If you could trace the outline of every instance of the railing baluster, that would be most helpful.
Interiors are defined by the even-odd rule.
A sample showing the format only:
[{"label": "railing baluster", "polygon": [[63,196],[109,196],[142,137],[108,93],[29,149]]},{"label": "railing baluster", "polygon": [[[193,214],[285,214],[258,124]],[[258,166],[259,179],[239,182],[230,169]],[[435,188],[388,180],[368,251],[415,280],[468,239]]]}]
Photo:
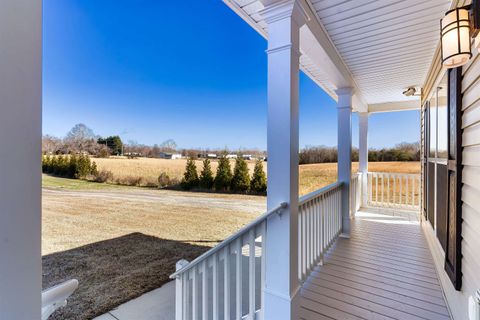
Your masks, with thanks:
[{"label": "railing baluster", "polygon": [[212,316],[213,320],[217,320],[219,319],[218,310],[218,261],[218,256],[219,255],[215,254],[212,259],[212,273],[213,271],[212,278]]},{"label": "railing baluster", "polygon": [[318,198],[314,200],[315,206],[315,223],[316,221],[315,228],[316,228],[315,233],[315,246],[316,244],[315,250],[316,248],[315,253],[316,257],[315,262],[318,263],[320,254],[320,237],[321,231],[319,222],[320,220],[319,213],[319,205],[320,201]]},{"label": "railing baluster", "polygon": [[251,229],[249,233],[249,313],[250,319],[254,319],[255,315],[255,258],[255,229]]},{"label": "railing baluster", "polygon": [[416,178],[412,177],[412,207],[416,206],[415,205],[415,179]]},{"label": "railing baluster", "polygon": [[387,173],[387,204],[391,203],[390,202],[390,178],[391,178],[389,173],[388,175]]},{"label": "railing baluster", "polygon": [[403,189],[403,176],[401,175],[399,176],[400,182],[400,187],[399,200],[399,204],[402,205],[402,201]]},{"label": "railing baluster", "polygon": [[225,255],[224,262],[224,319],[229,319],[230,317],[230,290],[231,286],[230,281],[231,270],[230,263],[230,245],[229,245],[224,248]]},{"label": "railing baluster", "polygon": [[237,320],[241,320],[242,316],[242,261],[242,239],[241,237],[237,239],[236,250],[236,318]]},{"label": "railing baluster", "polygon": [[379,175],[381,176],[381,181],[382,179],[381,186],[381,202],[383,205],[384,201],[384,189],[385,179],[385,175],[383,174]]},{"label": "railing baluster", "polygon": [[406,179],[406,190],[405,194],[406,192],[405,199],[405,205],[408,205],[408,201],[409,189],[409,177],[407,174]]},{"label": "railing baluster", "polygon": [[369,205],[373,205],[374,201],[374,177],[373,173],[370,173],[370,177],[369,181],[370,185],[369,195]]},{"label": "railing baluster", "polygon": [[197,271],[197,267],[195,266],[192,270],[192,318],[194,320],[198,320],[198,308],[197,304],[198,300],[198,290]]},{"label": "railing baluster", "polygon": [[302,279],[302,248],[303,250],[302,241],[302,225],[303,217],[302,210],[302,206],[299,206],[299,213],[298,218],[299,216],[298,225],[298,250],[299,254],[298,265],[298,279]]},{"label": "railing baluster", "polygon": [[302,210],[301,208],[302,216],[302,249],[300,257],[301,262],[302,266],[301,273],[301,279],[303,280],[306,269],[306,235],[305,237],[306,229],[306,216],[305,205],[302,205]]},{"label": "railing baluster", "polygon": [[310,257],[310,262],[311,262],[309,267],[310,271],[314,266],[316,262],[315,247],[315,239],[316,235],[315,232],[315,203],[313,199],[311,202],[310,200],[311,206],[310,204],[310,209],[311,221],[310,219],[311,225],[310,229],[311,231],[311,245],[310,250],[311,248]]},{"label": "railing baluster", "polygon": [[261,276],[260,291],[261,289],[260,297],[261,301],[260,302],[260,306],[262,306],[262,308],[260,314],[260,320],[261,320],[265,319],[264,315],[264,311],[263,308],[265,299],[264,292],[265,283],[266,269],[265,259],[266,255],[265,248],[266,223],[264,221],[261,225],[260,230],[260,235],[262,240],[261,255]]},{"label": "railing baluster", "polygon": [[325,203],[324,199],[324,195],[323,195],[319,197],[319,209],[320,217],[319,221],[320,227],[319,227],[321,231],[319,235],[320,243],[319,263],[321,266],[323,263],[324,241],[325,232],[324,223],[324,207]]},{"label": "railing baluster", "polygon": [[182,304],[181,308],[183,317],[183,319],[187,320],[188,318],[188,308],[187,306],[189,305],[188,301],[190,289],[189,291],[189,281],[188,273],[184,273],[181,275],[183,291],[182,292],[182,300],[181,304]]},{"label": "railing baluster", "polygon": [[207,260],[205,260],[202,265],[202,276],[201,280],[202,284],[202,319],[204,320],[208,319],[208,269]]},{"label": "railing baluster", "polygon": [[312,265],[312,249],[313,243],[312,238],[313,234],[312,229],[312,207],[311,202],[309,202],[308,207],[308,212],[307,210],[308,216],[308,233],[307,235],[308,239],[307,244],[308,242],[308,260],[307,267],[308,271],[311,267]]}]

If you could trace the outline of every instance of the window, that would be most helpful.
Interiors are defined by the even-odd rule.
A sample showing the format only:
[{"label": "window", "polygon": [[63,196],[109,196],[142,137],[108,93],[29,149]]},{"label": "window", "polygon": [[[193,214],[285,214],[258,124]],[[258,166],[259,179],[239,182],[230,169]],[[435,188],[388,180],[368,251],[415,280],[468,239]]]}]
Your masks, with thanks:
[{"label": "window", "polygon": [[437,93],[437,152],[437,158],[448,159],[448,153],[447,149],[448,145],[448,108],[447,87],[446,80],[444,76],[445,82],[442,86],[438,88]]},{"label": "window", "polygon": [[430,124],[429,139],[430,137],[429,146],[429,158],[438,159],[436,158],[447,159],[448,127],[448,99],[447,95],[448,89],[448,79],[446,74],[442,79],[439,85],[435,91],[430,101],[429,114]]},{"label": "window", "polygon": [[430,101],[429,108],[429,118],[430,122],[429,131],[430,129],[429,136],[430,140],[428,144],[430,148],[428,157],[431,158],[436,158],[436,150],[437,144],[436,140],[437,136],[437,125],[436,127],[437,119],[437,113],[436,96],[436,92]]}]

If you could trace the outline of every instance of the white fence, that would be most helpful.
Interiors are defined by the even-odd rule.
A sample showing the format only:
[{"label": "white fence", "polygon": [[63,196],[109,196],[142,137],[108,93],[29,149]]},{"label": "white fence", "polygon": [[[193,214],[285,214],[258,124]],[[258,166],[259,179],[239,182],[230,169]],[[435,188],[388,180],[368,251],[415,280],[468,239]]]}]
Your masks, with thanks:
[{"label": "white fence", "polygon": [[298,260],[299,280],[304,281],[316,265],[323,262],[323,255],[334,242],[339,235],[341,231],[342,220],[341,215],[341,197],[342,183],[338,182],[309,194],[301,198],[299,204],[299,221],[298,225],[299,245],[299,258]]},{"label": "white fence", "polygon": [[420,175],[418,174],[392,173],[374,172],[368,172],[368,206],[408,209],[413,210],[419,210],[420,206],[420,192],[421,188]]}]

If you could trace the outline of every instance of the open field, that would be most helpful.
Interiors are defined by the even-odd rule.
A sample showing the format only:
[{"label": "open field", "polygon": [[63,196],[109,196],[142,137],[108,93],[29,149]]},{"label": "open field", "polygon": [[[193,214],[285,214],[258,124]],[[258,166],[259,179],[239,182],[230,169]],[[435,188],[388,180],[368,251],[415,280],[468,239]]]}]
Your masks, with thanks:
[{"label": "open field", "polygon": [[[299,191],[301,195],[304,195],[335,182],[337,179],[337,163],[324,163],[322,164],[317,164],[301,165],[299,171]],[[374,172],[408,173],[420,173],[420,162],[369,162],[369,171]],[[358,163],[354,162],[352,165],[352,173],[357,172],[358,170]]]},{"label": "open field", "polygon": [[[149,183],[156,183],[160,173],[165,172],[172,178],[180,180],[182,178],[186,163],[186,159],[168,160],[164,159],[144,158],[130,159],[118,157],[113,157],[106,159],[102,158],[94,159],[100,170],[107,170],[112,172],[115,178],[142,177],[145,184]],[[300,194],[306,194],[336,181],[337,171],[337,167],[336,163],[324,163],[318,164],[301,165],[299,169],[300,179]],[[369,171],[382,172],[420,173],[420,166],[419,162],[371,162],[369,165]],[[251,174],[256,161],[247,161]],[[196,160],[197,169],[200,173],[202,166],[202,160]],[[217,167],[217,160],[211,160],[212,164],[212,169],[215,171]],[[358,171],[358,163],[353,163],[352,168],[352,172]],[[264,162],[264,168],[267,172],[267,162]],[[234,160],[231,160],[233,170]]]},{"label": "open field", "polygon": [[[160,286],[169,280],[168,276],[173,272],[176,261],[183,258],[191,260],[219,242],[265,211],[266,197],[259,196],[175,191],[123,186],[60,178],[43,175],[42,245],[43,261],[43,286],[46,288],[71,278],[77,278],[80,282],[80,287],[69,302],[68,306],[55,315],[54,319],[88,319],[108,311],[122,303]],[[152,177],[163,170],[170,170],[181,176],[185,160],[168,160],[146,159],[142,161],[122,159],[94,159],[103,160],[102,164],[117,173],[148,174]],[[304,165],[300,167],[300,192],[304,194],[336,181],[336,164],[322,164]],[[407,172],[419,172],[419,163],[370,163],[370,171]],[[148,163],[148,170],[137,164]],[[355,163],[352,171],[358,170]]]},{"label": "open field", "polygon": [[[104,170],[111,171],[116,179],[127,179],[133,177],[142,177],[144,185],[157,183],[159,175],[162,173],[166,173],[170,178],[180,180],[183,176],[187,159],[178,159],[172,160],[153,158],[142,158],[130,159],[123,157],[112,157],[110,158],[97,158],[93,159],[97,164],[99,170]],[[214,173],[217,169],[219,160],[211,159],[211,166]],[[198,173],[200,174],[203,165],[201,160],[195,160]],[[250,173],[252,175],[255,161],[247,161]],[[233,171],[235,160],[229,160]],[[264,161],[264,166],[266,170],[267,163]]]}]

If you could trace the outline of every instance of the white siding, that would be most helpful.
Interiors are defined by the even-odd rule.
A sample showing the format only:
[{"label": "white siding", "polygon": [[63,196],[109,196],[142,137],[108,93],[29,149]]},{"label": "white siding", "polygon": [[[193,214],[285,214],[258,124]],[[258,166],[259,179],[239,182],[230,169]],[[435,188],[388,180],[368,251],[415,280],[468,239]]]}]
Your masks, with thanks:
[{"label": "white siding", "polygon": [[463,67],[462,92],[463,96],[462,101],[462,148],[462,163],[463,167],[462,176],[462,215],[463,219],[462,230],[462,274],[463,274],[461,291],[456,291],[443,270],[443,254],[433,234],[433,230],[425,222],[424,226],[436,263],[441,282],[444,289],[448,304],[453,316],[456,320],[468,319],[468,299],[480,286],[480,166],[480,56],[477,50],[473,50],[474,56],[467,65]]},{"label": "white siding", "polygon": [[463,68],[463,77],[462,84],[463,102],[462,109],[463,113],[462,120],[462,129],[463,163],[462,181],[464,185],[462,189],[462,214],[463,219],[462,230],[462,250],[463,258],[462,263],[463,281],[462,292],[458,294],[465,304],[462,310],[466,309],[466,302],[469,296],[473,294],[475,290],[480,288],[480,187],[480,56],[476,50],[472,49],[475,55],[468,65]]}]

